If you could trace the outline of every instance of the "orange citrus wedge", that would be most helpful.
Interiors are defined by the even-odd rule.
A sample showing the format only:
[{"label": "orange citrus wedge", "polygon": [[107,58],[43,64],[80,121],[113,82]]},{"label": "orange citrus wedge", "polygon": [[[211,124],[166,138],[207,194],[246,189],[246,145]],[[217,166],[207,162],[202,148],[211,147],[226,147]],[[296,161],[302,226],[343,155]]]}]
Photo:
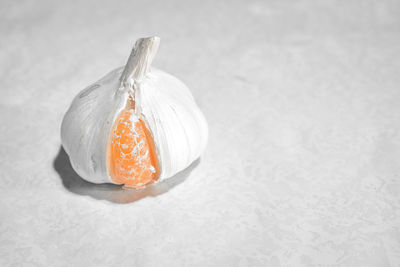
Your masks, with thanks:
[{"label": "orange citrus wedge", "polygon": [[159,163],[153,138],[143,119],[138,119],[134,114],[134,101],[129,97],[126,107],[119,115],[115,122],[109,139],[107,153],[108,171],[112,181],[118,184],[123,184],[127,187],[141,188],[158,180],[160,173]]}]

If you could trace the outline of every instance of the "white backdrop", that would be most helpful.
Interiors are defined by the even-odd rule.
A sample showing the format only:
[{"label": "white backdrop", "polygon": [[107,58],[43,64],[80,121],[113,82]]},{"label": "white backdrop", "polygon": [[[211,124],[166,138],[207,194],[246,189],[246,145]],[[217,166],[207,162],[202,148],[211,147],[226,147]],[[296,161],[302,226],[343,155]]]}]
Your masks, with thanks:
[{"label": "white backdrop", "polygon": [[[400,266],[400,4],[395,1],[208,1],[7,1],[1,0],[0,9],[0,266],[13,266]],[[83,181],[73,171],[66,155],[60,148],[59,128],[62,118],[72,99],[79,91],[114,68],[124,64],[136,38],[158,34],[163,39],[154,65],[178,77],[188,85],[206,116],[210,127],[209,144],[202,158],[184,172],[163,183],[139,192],[121,190],[118,186],[104,185],[97,186]]]}]

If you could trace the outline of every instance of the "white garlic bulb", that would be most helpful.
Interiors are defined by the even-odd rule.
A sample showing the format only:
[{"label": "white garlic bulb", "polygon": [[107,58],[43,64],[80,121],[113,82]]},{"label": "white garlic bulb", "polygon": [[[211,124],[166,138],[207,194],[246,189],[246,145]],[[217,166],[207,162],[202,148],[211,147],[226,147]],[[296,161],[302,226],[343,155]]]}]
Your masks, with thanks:
[{"label": "white garlic bulb", "polygon": [[188,166],[201,155],[206,145],[208,134],[207,122],[187,87],[175,77],[157,69],[150,69],[150,64],[158,49],[160,39],[156,37],[142,38],[137,41],[124,69],[122,67],[114,70],[101,79],[78,94],[73,101],[62,122],[61,131],[62,145],[69,156],[74,170],[85,180],[95,183],[113,183],[138,188],[172,176]]}]

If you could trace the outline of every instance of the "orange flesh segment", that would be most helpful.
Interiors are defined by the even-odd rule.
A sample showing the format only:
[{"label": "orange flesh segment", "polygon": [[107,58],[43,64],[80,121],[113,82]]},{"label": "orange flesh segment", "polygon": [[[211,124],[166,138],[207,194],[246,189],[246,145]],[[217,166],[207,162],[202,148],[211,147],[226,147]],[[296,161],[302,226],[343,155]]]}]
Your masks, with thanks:
[{"label": "orange flesh segment", "polygon": [[128,103],[115,122],[111,134],[108,146],[108,170],[112,181],[118,184],[123,184],[127,187],[131,187],[140,188],[146,185],[151,184],[158,180],[160,171],[159,164],[153,139],[151,134],[143,120],[137,118],[134,114],[134,103],[132,99],[128,99]]}]

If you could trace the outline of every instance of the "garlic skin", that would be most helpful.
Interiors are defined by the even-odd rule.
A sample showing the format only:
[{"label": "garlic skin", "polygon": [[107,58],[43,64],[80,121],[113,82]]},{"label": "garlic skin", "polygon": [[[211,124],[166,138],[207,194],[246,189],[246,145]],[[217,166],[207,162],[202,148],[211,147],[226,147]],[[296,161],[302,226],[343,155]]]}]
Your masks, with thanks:
[{"label": "garlic skin", "polygon": [[161,171],[157,182],[170,177],[187,167],[200,156],[206,146],[208,135],[208,127],[205,119],[189,90],[182,82],[173,76],[157,69],[150,69],[150,64],[157,50],[159,41],[157,36],[138,40],[125,68],[117,68],[95,83],[80,92],[74,99],[63,120],[61,128],[61,138],[63,147],[70,158],[71,164],[74,169],[82,178],[93,183],[114,183],[109,174],[107,159],[107,147],[114,122],[125,106],[129,97],[133,98],[135,102],[135,118],[144,120],[152,135],[156,148],[157,155]]},{"label": "garlic skin", "polygon": [[61,127],[61,138],[62,144],[66,152],[69,156],[73,169],[84,179],[93,183],[108,183],[112,182],[108,175],[106,158],[107,150],[107,144],[110,132],[117,115],[121,112],[128,96],[125,94],[116,93],[119,87],[119,80],[114,77],[122,73],[122,69],[120,68],[111,72],[95,83],[87,87],[76,96],[64,117]]},{"label": "garlic skin", "polygon": [[155,143],[158,148],[158,153],[161,164],[161,179],[170,177],[188,166],[201,155],[207,143],[208,129],[206,121],[202,113],[195,103],[194,99],[189,90],[181,81],[171,75],[159,70],[153,70],[143,82],[139,88],[139,105],[153,135]]}]

